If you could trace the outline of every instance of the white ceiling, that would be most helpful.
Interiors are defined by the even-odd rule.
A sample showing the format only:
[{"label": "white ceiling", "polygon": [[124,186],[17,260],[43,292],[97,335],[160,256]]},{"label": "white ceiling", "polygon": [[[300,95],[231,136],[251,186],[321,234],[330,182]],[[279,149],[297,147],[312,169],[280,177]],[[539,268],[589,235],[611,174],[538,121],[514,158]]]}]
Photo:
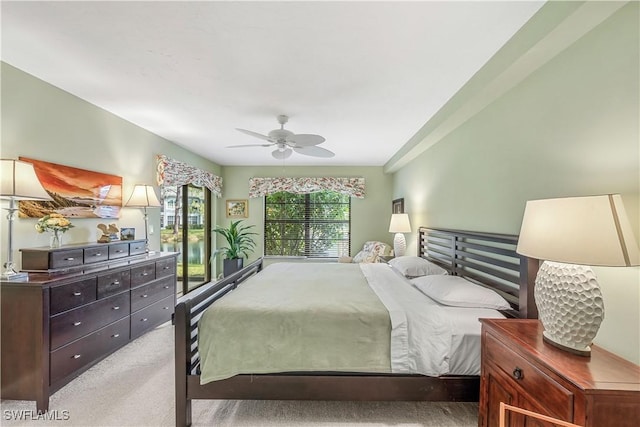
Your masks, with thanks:
[{"label": "white ceiling", "polygon": [[277,165],[280,161],[271,158],[271,149],[259,147],[230,149],[226,146],[264,142],[234,130],[239,127],[264,134],[279,127],[275,117],[281,113],[291,116],[285,128],[297,133],[321,134],[327,140],[321,146],[337,153],[333,159],[320,159],[293,153],[286,165],[384,165],[489,59],[541,6],[543,1],[455,1],[371,2],[351,1],[329,2],[255,2],[233,1],[203,2],[1,2],[2,60],[209,159],[221,165]]}]

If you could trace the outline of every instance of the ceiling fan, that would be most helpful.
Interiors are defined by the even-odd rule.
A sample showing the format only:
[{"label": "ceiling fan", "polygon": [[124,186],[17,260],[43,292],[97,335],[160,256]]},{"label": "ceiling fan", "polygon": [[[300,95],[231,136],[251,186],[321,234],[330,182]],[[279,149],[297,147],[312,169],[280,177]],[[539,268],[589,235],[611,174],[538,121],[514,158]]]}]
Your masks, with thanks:
[{"label": "ceiling fan", "polygon": [[288,121],[288,116],[284,115],[278,115],[277,119],[281,126],[281,129],[272,130],[266,135],[251,131],[237,128],[237,130],[244,133],[269,142],[264,144],[252,144],[229,146],[226,148],[261,147],[268,147],[275,146],[276,148],[272,153],[273,157],[280,160],[288,158],[295,151],[300,154],[316,157],[329,158],[333,157],[336,153],[317,146],[324,142],[325,138],[319,135],[309,134],[296,134],[283,128]]}]

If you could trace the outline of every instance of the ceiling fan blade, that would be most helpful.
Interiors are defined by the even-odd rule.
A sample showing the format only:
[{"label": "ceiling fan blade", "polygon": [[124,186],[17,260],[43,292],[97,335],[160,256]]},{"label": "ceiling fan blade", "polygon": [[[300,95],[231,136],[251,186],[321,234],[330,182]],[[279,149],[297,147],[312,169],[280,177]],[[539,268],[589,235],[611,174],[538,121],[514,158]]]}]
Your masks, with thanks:
[{"label": "ceiling fan blade", "polygon": [[243,129],[237,128],[235,129],[237,130],[248,135],[265,140],[270,141],[270,139],[268,136],[260,134],[259,133]]},{"label": "ceiling fan blade", "polygon": [[287,141],[296,143],[295,144],[299,147],[314,146],[323,143],[325,140],[325,138],[319,135],[309,134],[295,134],[287,137]]},{"label": "ceiling fan blade", "polygon": [[271,155],[278,160],[282,160],[287,158],[291,156],[292,152],[293,151],[289,148],[286,149],[282,151],[278,150],[274,150]]},{"label": "ceiling fan blade", "polygon": [[225,148],[234,148],[253,147],[269,147],[275,144],[271,143],[269,144],[250,144],[238,145],[228,146]]},{"label": "ceiling fan blade", "polygon": [[297,153],[317,157],[330,158],[336,156],[333,152],[323,148],[315,146],[304,146],[300,147],[294,147],[294,149]]}]

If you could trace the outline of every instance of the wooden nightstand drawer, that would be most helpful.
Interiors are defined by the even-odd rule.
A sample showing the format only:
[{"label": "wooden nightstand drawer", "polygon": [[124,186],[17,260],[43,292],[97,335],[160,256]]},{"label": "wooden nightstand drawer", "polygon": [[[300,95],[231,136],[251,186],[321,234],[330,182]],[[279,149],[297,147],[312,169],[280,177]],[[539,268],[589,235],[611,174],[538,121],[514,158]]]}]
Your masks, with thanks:
[{"label": "wooden nightstand drawer", "polygon": [[96,276],[86,279],[66,284],[62,286],[52,288],[50,306],[51,316],[96,300]]},{"label": "wooden nightstand drawer", "polygon": [[492,335],[489,332],[486,336],[486,353],[487,359],[493,362],[511,379],[512,383],[522,388],[525,393],[535,396],[535,402],[548,411],[549,415],[568,420],[573,420],[573,394],[550,377],[515,352],[508,348]]},{"label": "wooden nightstand drawer", "polygon": [[[520,408],[567,421],[584,427],[636,427],[640,416],[640,367],[595,345],[591,346],[591,357],[585,357],[566,352],[544,342],[542,322],[534,319],[480,319],[482,326],[482,361],[479,412],[479,427],[497,427],[499,423],[499,403],[504,402]],[[551,424],[526,419],[519,414],[510,414],[505,425],[509,427],[551,427]]]}]

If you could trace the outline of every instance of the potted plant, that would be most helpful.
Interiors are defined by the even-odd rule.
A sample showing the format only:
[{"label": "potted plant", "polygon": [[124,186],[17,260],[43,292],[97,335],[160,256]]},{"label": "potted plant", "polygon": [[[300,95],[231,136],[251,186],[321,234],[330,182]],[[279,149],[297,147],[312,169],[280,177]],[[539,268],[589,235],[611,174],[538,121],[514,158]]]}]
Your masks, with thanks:
[{"label": "potted plant", "polygon": [[258,234],[249,230],[255,225],[245,225],[241,224],[243,220],[232,221],[228,228],[217,226],[213,229],[214,232],[223,236],[226,240],[228,246],[220,247],[214,252],[214,256],[223,255],[223,275],[226,277],[243,268],[243,258],[248,256],[255,248],[255,242],[251,236]]}]

